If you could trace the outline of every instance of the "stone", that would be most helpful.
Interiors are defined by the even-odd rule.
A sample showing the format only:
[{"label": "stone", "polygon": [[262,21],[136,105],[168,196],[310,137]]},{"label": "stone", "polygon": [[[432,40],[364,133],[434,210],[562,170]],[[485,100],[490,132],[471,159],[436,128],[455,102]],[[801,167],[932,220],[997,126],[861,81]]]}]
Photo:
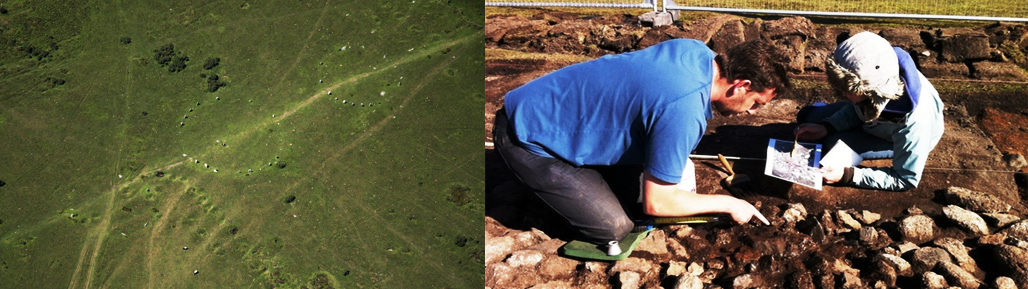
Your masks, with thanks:
[{"label": "stone", "polygon": [[687,274],[680,277],[676,283],[674,289],[704,289],[704,283],[695,275]]},{"label": "stone", "polygon": [[859,232],[859,239],[862,243],[867,244],[872,244],[876,243],[879,236],[877,230],[873,227],[862,227]]},{"label": "stone", "polygon": [[922,215],[925,213],[920,208],[916,206],[913,206],[905,210],[908,215]]},{"label": "stone", "polygon": [[886,287],[894,287],[896,282],[897,276],[897,270],[887,261],[883,259],[879,259],[871,264],[870,271],[870,279],[875,280],[883,281]]},{"label": "stone", "polygon": [[573,277],[573,273],[581,262],[571,259],[560,257],[553,255],[549,255],[540,262],[538,269],[538,273],[543,277],[554,280],[569,280]]},{"label": "stone", "polygon": [[944,249],[955,259],[957,265],[965,271],[973,273],[979,271],[976,262],[969,254],[969,249],[965,246],[961,240],[949,237],[945,237],[932,240],[935,245]]},{"label": "stone", "polygon": [[814,26],[811,20],[807,18],[799,16],[793,16],[764,22],[763,26],[764,32],[764,36],[772,40],[783,38],[790,36],[801,36],[804,41],[808,38],[815,36],[814,33]]},{"label": "stone", "polygon": [[860,271],[855,269],[851,269],[843,272],[843,288],[864,288],[866,287],[863,281],[860,277]]},{"label": "stone", "polygon": [[620,288],[625,289],[637,289],[641,287],[641,274],[637,272],[631,271],[626,271],[618,273],[618,279],[621,284]]},{"label": "stone", "polygon": [[485,245],[485,263],[490,264],[502,261],[513,251],[514,243],[514,239],[509,236],[503,236],[503,237],[487,239]]},{"label": "stone", "polygon": [[672,259],[681,260],[687,260],[690,256],[688,248],[682,245],[678,240],[672,238],[668,238],[666,242],[672,254]]},{"label": "stone", "polygon": [[882,254],[876,256],[875,260],[885,261],[895,269],[896,274],[909,277],[913,275],[911,264],[906,260],[898,256],[890,254]]},{"label": "stone", "polygon": [[520,250],[512,253],[506,260],[506,262],[515,268],[522,267],[534,267],[540,263],[545,255],[541,252],[536,250]]},{"label": "stone", "polygon": [[959,63],[969,61],[980,61],[990,59],[992,49],[989,44],[989,40],[987,36],[980,32],[971,32],[958,34],[940,40],[938,44],[940,45],[939,49],[943,60],[953,63]]},{"label": "stone", "polygon": [[515,246],[519,248],[523,248],[532,246],[538,243],[539,239],[536,236],[532,231],[523,231],[513,235],[514,240],[515,242]]},{"label": "stone", "polygon": [[529,289],[559,289],[570,288],[574,287],[570,282],[566,281],[550,281],[545,283],[536,285],[529,287]]},{"label": "stone", "polygon": [[1021,220],[1019,216],[1009,214],[999,213],[983,213],[982,217],[991,225],[998,228],[1003,228],[1009,225]]},{"label": "stone", "polygon": [[948,284],[943,276],[933,272],[929,271],[922,274],[922,288],[927,289],[940,289],[947,288]]},{"label": "stone", "polygon": [[804,206],[800,203],[789,203],[787,209],[782,212],[782,217],[786,223],[794,223],[805,220],[807,216],[807,211]]},{"label": "stone", "polygon": [[627,37],[630,35],[623,35],[619,32],[620,28],[606,25],[595,25],[590,28],[590,34],[593,35],[598,47],[616,53],[627,51],[635,41],[634,37]]},{"label": "stone", "polygon": [[561,247],[567,243],[559,239],[549,239],[551,240],[546,240],[529,247],[527,249],[537,250],[549,254],[555,254],[559,249]]},{"label": "stone", "polygon": [[958,34],[962,34],[975,33],[974,29],[969,28],[965,27],[948,27],[946,28],[942,28],[931,31],[925,35],[926,43],[927,44],[934,47],[928,47],[934,49],[936,45],[939,45],[942,40],[952,37]]},{"label": "stone", "polygon": [[585,265],[586,270],[590,272],[604,272],[609,268],[611,264],[608,262],[586,262]]},{"label": "stone", "polygon": [[674,236],[679,239],[681,239],[689,237],[696,237],[696,230],[689,226],[682,226],[674,230]]},{"label": "stone", "polygon": [[942,261],[936,264],[935,271],[941,275],[951,284],[957,284],[963,288],[970,289],[976,289],[982,285],[981,282],[974,275],[963,269],[959,266],[950,262]]},{"label": "stone", "polygon": [[928,78],[943,78],[966,77],[970,77],[970,70],[969,66],[963,63],[953,63],[940,61],[933,55],[917,54],[913,56],[918,60],[917,62],[919,70]]},{"label": "stone", "polygon": [[1002,231],[1004,233],[1008,236],[1015,237],[1021,239],[1028,239],[1028,219],[1022,220],[1011,225],[1006,229]]},{"label": "stone", "polygon": [[771,42],[783,55],[789,59],[789,63],[785,66],[790,72],[797,73],[803,73],[806,66],[805,62],[806,46],[805,36],[789,34],[776,39],[772,38]]},{"label": "stone", "polygon": [[654,265],[648,260],[640,258],[632,257],[628,257],[628,258],[618,261],[610,268],[610,274],[629,271],[641,272],[643,273],[648,272],[652,269]]},{"label": "stone", "polygon": [[717,16],[698,19],[694,21],[689,25],[690,29],[681,35],[681,38],[687,38],[700,40],[701,42],[708,43],[715,33],[729,21],[740,18],[737,16],[724,14]]},{"label": "stone", "polygon": [[[1028,162],[1022,154],[1018,153],[1013,153],[1011,154],[1004,154],[1003,160],[1007,165],[1015,170],[1019,170],[1023,167],[1028,166]],[[1015,79],[1023,81],[1028,78],[1025,75],[1024,71],[1019,69],[1019,67],[1013,64],[1009,63],[1003,63],[1009,66],[1011,65],[1015,68],[1018,68],[1019,76],[1021,78]]]},{"label": "stone", "polygon": [[895,243],[894,246],[900,253],[900,254],[904,254],[909,251],[915,250],[920,248],[918,245],[908,241],[903,241],[901,242]]},{"label": "stone", "polygon": [[854,214],[854,217],[862,223],[866,225],[870,225],[880,220],[881,216],[880,214],[868,211],[869,210],[863,210],[858,214]]},{"label": "stone", "polygon": [[757,288],[761,288],[766,286],[764,279],[758,275],[750,274],[741,274],[743,275],[736,276],[733,280],[732,285],[734,289]]},{"label": "stone", "polygon": [[509,288],[510,283],[513,281],[515,271],[512,267],[505,263],[495,263],[487,265],[485,270],[486,280],[486,287],[502,288]]},{"label": "stone", "polygon": [[668,249],[667,235],[661,230],[654,230],[649,233],[649,235],[641,241],[639,243],[635,250],[637,252],[645,252],[651,254],[650,260],[657,263],[661,263],[671,259],[671,254]]},{"label": "stone", "polygon": [[689,266],[687,272],[692,275],[697,275],[697,276],[702,274],[705,272],[703,267],[700,263],[693,262],[689,264]]},{"label": "stone", "polygon": [[841,226],[846,227],[850,229],[858,230],[862,228],[862,225],[848,212],[844,210],[837,210],[836,213],[836,218],[839,222]]},{"label": "stone", "polygon": [[804,71],[817,72],[824,72],[825,70],[826,61],[829,57],[833,55],[832,51],[817,49],[813,49],[808,45],[805,52],[804,59]]},{"label": "stone", "polygon": [[688,274],[687,267],[687,263],[679,261],[670,261],[667,268],[666,273],[667,276],[682,276]]},{"label": "stone", "polygon": [[1018,289],[1017,285],[1014,280],[1009,277],[1003,276],[999,277],[997,277],[994,281],[994,283],[993,288],[1000,289]]},{"label": "stone", "polygon": [[510,28],[513,26],[528,20],[526,17],[519,15],[495,15],[497,16],[487,17],[485,21],[486,22],[485,29],[485,38],[493,42],[499,42]]},{"label": "stone", "polygon": [[945,193],[945,199],[950,203],[975,212],[1000,213],[1008,212],[1011,208],[1009,203],[990,194],[971,190],[959,187],[948,187]]},{"label": "stone", "polygon": [[657,27],[671,25],[678,16],[671,13],[678,11],[673,10],[673,12],[669,11],[653,11],[645,13],[639,17],[639,22],[640,26],[647,27]]},{"label": "stone", "polygon": [[934,247],[924,247],[914,251],[910,259],[912,269],[915,274],[922,274],[933,269],[937,263],[941,261],[952,262],[952,259],[948,253],[948,252],[943,249]]},{"label": "stone", "polygon": [[800,270],[802,271],[791,273],[786,282],[787,288],[804,289],[815,289],[816,287],[814,286],[813,279],[810,272],[806,270]]},{"label": "stone", "polygon": [[1024,266],[1028,263],[1028,250],[1017,247],[1004,244],[1000,244],[994,248],[994,254],[997,259],[997,265],[1000,269],[999,275],[1008,276],[1015,280],[1021,280],[1022,287],[1025,285],[1024,281],[1028,280],[1028,267]]},{"label": "stone", "polygon": [[744,22],[745,26],[744,31],[745,39],[748,41],[755,40],[759,40],[763,39],[763,33],[762,35],[764,20],[760,18],[751,18]]},{"label": "stone", "polygon": [[899,224],[899,230],[903,239],[904,240],[919,244],[925,242],[934,238],[934,220],[927,216],[923,215],[911,215],[901,220]]},{"label": "stone", "polygon": [[889,41],[892,46],[899,47],[907,51],[918,50],[918,51],[926,49],[927,47],[921,35],[922,31],[920,30],[908,28],[887,28],[882,30],[879,34],[881,37]]},{"label": "stone", "polygon": [[[1023,81],[1028,79],[1028,75],[1023,68],[1014,63],[1007,62],[985,61],[971,63],[972,77],[984,80],[1009,81]],[[1022,156],[1020,162],[1007,162],[1008,166],[1014,167],[1015,170],[1025,166],[1025,161]],[[996,52],[998,58],[1005,58],[1001,52]]]},{"label": "stone", "polygon": [[724,54],[731,48],[746,41],[745,30],[742,20],[738,19],[732,19],[734,20],[727,21],[712,37],[709,44],[710,48],[718,54]]},{"label": "stone", "polygon": [[671,39],[675,39],[677,34],[682,33],[681,29],[676,26],[661,26],[646,30],[646,32],[639,41],[637,45],[639,49],[643,49],[648,47]]},{"label": "stone", "polygon": [[983,218],[974,212],[967,210],[955,205],[950,205],[943,208],[943,211],[946,217],[955,222],[962,228],[969,231],[978,236],[988,235],[989,231],[988,227]]},{"label": "stone", "polygon": [[512,22],[508,27],[509,29],[505,31],[500,42],[504,44],[518,46],[526,46],[531,41],[543,38],[546,36],[551,26],[548,21],[542,20],[524,20],[526,21]]},{"label": "stone", "polygon": [[980,237],[977,242],[978,246],[994,246],[998,245],[1003,244],[1007,237],[1006,233],[997,233]]}]

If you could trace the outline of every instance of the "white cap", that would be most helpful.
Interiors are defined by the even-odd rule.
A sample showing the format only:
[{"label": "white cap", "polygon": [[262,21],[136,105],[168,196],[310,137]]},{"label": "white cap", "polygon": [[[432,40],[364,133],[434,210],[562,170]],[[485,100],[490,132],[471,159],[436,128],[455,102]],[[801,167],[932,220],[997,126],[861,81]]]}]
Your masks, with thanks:
[{"label": "white cap", "polygon": [[903,92],[903,84],[899,77],[899,63],[897,55],[887,40],[871,32],[861,32],[840,43],[834,52],[832,61],[828,61],[826,70],[829,82],[841,90],[867,96],[872,101],[866,105],[856,105],[862,119],[866,121],[871,121],[876,119],[889,100],[899,99]]}]

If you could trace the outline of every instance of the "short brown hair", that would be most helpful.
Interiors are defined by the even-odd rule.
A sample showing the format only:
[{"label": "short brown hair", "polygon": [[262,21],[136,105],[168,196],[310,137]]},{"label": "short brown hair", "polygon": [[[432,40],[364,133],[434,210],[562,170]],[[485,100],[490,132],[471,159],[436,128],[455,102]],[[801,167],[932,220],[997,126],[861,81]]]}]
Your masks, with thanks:
[{"label": "short brown hair", "polygon": [[750,91],[764,92],[770,89],[775,89],[776,94],[780,95],[788,92],[792,87],[786,66],[788,59],[774,46],[767,42],[758,40],[741,43],[729,49],[725,54],[719,55],[715,58],[720,68],[719,74],[730,81],[738,79],[751,80]]}]

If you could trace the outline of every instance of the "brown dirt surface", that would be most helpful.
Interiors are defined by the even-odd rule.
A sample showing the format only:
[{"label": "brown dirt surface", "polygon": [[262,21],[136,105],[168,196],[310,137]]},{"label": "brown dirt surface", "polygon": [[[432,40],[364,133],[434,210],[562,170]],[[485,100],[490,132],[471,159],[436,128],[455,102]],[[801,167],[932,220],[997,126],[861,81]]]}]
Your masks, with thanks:
[{"label": "brown dirt surface", "polygon": [[[758,186],[757,195],[744,198],[757,206],[765,215],[774,220],[788,203],[801,203],[812,217],[825,211],[850,210],[866,210],[881,214],[882,223],[893,223],[908,214],[908,208],[916,207],[937,220],[946,204],[943,194],[948,187],[957,186],[991,194],[1013,205],[1012,214],[1023,218],[1027,212],[1024,198],[1028,197],[1023,174],[1019,175],[1002,160],[1003,154],[1016,153],[1028,155],[1028,99],[1024,89],[995,89],[995,84],[932,79],[945,104],[946,132],[929,159],[920,185],[915,189],[904,192],[869,190],[843,186],[825,185],[821,191],[763,176],[764,161],[732,160],[736,172],[749,176]],[[486,59],[485,139],[486,143],[486,214],[500,223],[487,222],[486,236],[504,236],[512,230],[528,231],[534,226],[557,238],[561,237],[546,220],[551,213],[534,205],[532,197],[515,183],[514,178],[490,147],[494,113],[501,107],[505,93],[533,79],[569,64],[544,59]],[[800,225],[769,230],[765,227],[748,225],[725,228],[723,224],[718,226],[699,226],[699,232],[728,235],[707,238],[728,241],[690,244],[686,239],[681,242],[689,250],[690,260],[751,261],[763,269],[771,269],[769,284],[781,284],[805,262],[815,271],[810,260],[831,260],[844,257],[868,263],[870,247],[848,243],[810,244],[810,238]],[[769,138],[791,140],[797,110],[818,101],[835,102],[822,73],[809,73],[796,76],[797,89],[789,95],[781,95],[754,115],[721,116],[715,114],[694,154],[763,158]],[[718,182],[728,175],[716,159],[695,160],[698,192],[709,194],[729,194]],[[935,237],[951,237],[962,240],[973,237],[967,232],[953,226],[941,226]],[[761,257],[761,253],[795,251],[794,256],[776,261]],[[720,278],[732,277],[749,272],[741,266],[725,268]],[[890,160],[863,161],[862,166],[891,166]],[[730,278],[713,283],[731,286]],[[912,278],[901,284],[920,286]],[[675,229],[664,229],[672,237]]]}]

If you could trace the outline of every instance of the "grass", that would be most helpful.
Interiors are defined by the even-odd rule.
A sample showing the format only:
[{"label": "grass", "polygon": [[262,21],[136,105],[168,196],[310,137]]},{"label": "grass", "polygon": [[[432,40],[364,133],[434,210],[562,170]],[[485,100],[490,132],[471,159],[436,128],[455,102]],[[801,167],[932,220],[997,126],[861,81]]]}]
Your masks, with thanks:
[{"label": "grass", "polygon": [[[483,65],[481,35],[482,6],[427,0],[329,4],[307,1],[282,3],[112,1],[69,5],[60,1],[6,1],[0,19],[0,51],[0,141],[0,179],[7,184],[0,188],[0,278],[4,288],[189,288],[312,287],[318,284],[341,288],[479,288],[483,286],[481,228],[484,157],[480,145]],[[153,62],[154,50],[170,43],[190,58],[184,71],[173,73]],[[202,75],[216,74],[229,85],[208,93]],[[220,66],[204,71],[204,59],[220,56]],[[454,185],[470,188],[457,202],[452,201]],[[21,48],[31,46],[49,52],[39,59]],[[49,79],[67,81],[54,87]],[[471,240],[459,247],[454,240]]]},{"label": "grass", "polygon": [[540,60],[544,60],[553,61],[561,63],[575,63],[587,61],[595,59],[595,57],[580,55],[554,54],[539,53],[515,51],[516,50],[498,49],[490,48],[485,50],[485,60],[508,60],[517,59]]}]

